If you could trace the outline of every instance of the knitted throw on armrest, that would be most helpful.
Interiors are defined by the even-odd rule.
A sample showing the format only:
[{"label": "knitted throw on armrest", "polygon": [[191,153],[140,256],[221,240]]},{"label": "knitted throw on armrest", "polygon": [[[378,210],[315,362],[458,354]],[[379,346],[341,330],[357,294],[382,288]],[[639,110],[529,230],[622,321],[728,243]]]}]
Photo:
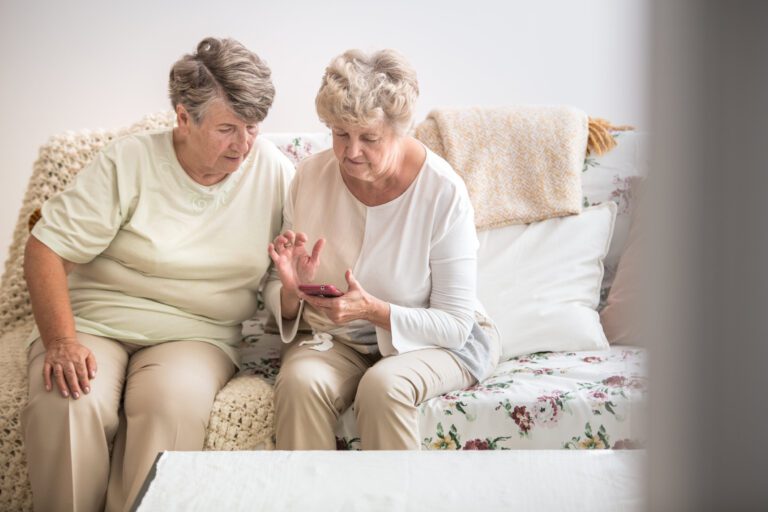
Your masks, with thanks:
[{"label": "knitted throw on armrest", "polygon": [[147,116],[137,123],[127,128],[108,132],[85,130],[77,133],[70,132],[52,137],[39,151],[18,218],[0,287],[0,334],[31,320],[31,308],[25,281],[23,277],[23,255],[30,228],[36,220],[33,215],[47,199],[68,187],[73,177],[90,162],[99,150],[115,138],[128,134],[173,127],[174,117],[172,111]]}]

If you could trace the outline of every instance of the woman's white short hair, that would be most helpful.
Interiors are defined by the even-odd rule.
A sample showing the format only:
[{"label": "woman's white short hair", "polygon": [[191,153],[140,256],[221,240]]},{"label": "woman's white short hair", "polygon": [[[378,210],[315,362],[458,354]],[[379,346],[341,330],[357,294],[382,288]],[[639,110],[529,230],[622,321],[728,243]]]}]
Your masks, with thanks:
[{"label": "woman's white short hair", "polygon": [[220,98],[225,100],[237,116],[248,122],[258,123],[264,120],[273,102],[275,91],[271,78],[271,70],[257,55],[236,40],[207,37],[200,42],[195,53],[185,55],[172,66],[169,79],[169,94],[174,110],[179,103],[186,108],[195,122],[199,123],[211,101]]},{"label": "woman's white short hair", "polygon": [[385,49],[369,54],[353,48],[334,58],[326,69],[315,102],[318,115],[321,121],[330,127],[341,125],[345,126],[364,127],[383,121],[388,124],[400,135],[406,133],[411,126],[415,102],[419,93],[416,72],[401,54],[391,49]]}]

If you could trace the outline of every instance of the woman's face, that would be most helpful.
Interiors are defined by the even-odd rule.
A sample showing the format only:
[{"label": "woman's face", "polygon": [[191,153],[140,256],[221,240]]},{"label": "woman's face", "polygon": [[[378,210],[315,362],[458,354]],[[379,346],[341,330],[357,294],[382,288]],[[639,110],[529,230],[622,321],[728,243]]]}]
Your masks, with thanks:
[{"label": "woman's face", "polygon": [[259,130],[259,125],[246,122],[239,118],[223,100],[217,99],[210,103],[199,123],[195,123],[188,114],[184,116],[179,115],[179,125],[186,137],[188,152],[182,164],[188,172],[197,175],[224,175],[234,173],[249,154]]},{"label": "woman's face", "polygon": [[363,181],[374,182],[397,173],[396,163],[400,160],[400,139],[389,125],[383,122],[379,122],[367,127],[357,127],[338,125],[332,126],[334,153],[339,162],[341,170],[349,177]]}]

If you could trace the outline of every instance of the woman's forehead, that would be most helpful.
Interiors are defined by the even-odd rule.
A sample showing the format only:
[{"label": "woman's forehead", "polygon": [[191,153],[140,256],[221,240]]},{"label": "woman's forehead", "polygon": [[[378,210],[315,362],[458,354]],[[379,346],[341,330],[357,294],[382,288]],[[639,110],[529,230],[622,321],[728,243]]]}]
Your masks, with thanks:
[{"label": "woman's forehead", "polygon": [[224,100],[220,98],[216,98],[208,104],[203,115],[203,122],[208,122],[214,125],[228,124],[235,125],[244,125],[257,124],[248,122],[237,115],[229,104]]},{"label": "woman's forehead", "polygon": [[378,120],[373,122],[367,123],[362,125],[354,124],[339,123],[332,125],[332,129],[336,131],[341,131],[349,134],[360,135],[383,135],[392,130],[388,123],[382,120]]}]

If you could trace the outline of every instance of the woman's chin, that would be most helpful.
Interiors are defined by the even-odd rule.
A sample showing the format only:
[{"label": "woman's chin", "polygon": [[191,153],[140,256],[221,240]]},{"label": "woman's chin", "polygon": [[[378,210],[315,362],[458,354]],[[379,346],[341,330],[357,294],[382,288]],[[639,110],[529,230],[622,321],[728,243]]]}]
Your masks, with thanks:
[{"label": "woman's chin", "polygon": [[235,158],[233,159],[229,158],[225,158],[221,160],[221,164],[219,167],[220,172],[223,172],[228,174],[236,171],[240,166],[243,160],[242,158]]},{"label": "woman's chin", "polygon": [[345,175],[350,178],[361,181],[370,182],[375,181],[375,178],[367,166],[354,166],[342,165],[341,168]]}]

